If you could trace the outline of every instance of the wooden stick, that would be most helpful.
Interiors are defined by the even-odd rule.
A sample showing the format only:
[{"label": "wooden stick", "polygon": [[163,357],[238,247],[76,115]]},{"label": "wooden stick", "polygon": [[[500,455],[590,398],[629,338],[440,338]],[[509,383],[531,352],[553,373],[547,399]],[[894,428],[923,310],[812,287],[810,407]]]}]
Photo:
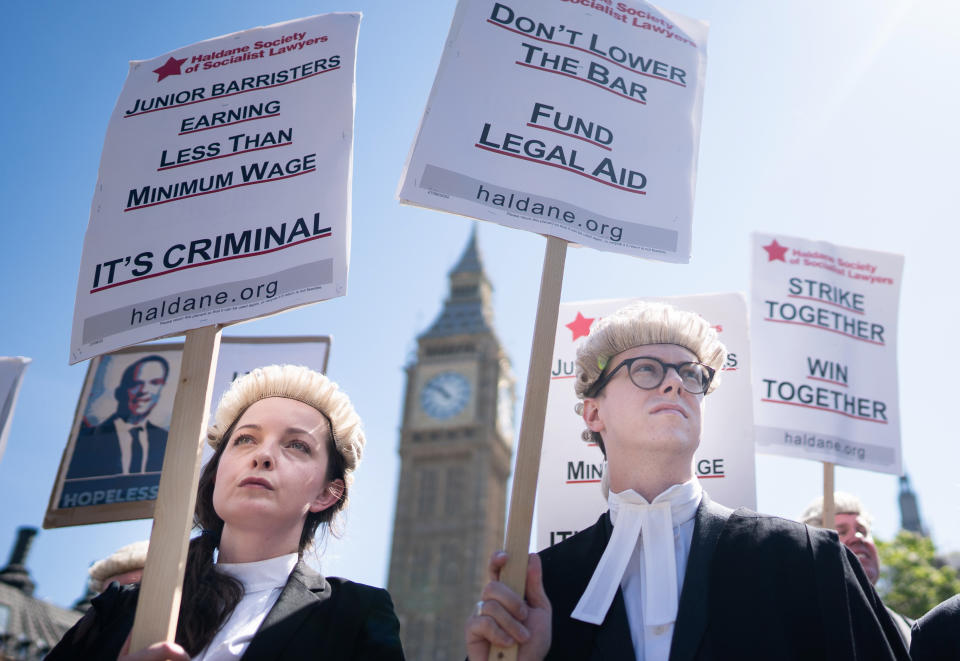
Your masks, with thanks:
[{"label": "wooden stick", "polygon": [[187,331],[155,510],[147,561],[145,566],[131,639],[130,652],[139,651],[157,642],[174,642],[180,604],[189,537],[192,528],[197,486],[211,394],[220,344],[220,328],[215,325]]},{"label": "wooden stick", "polygon": [[823,467],[823,496],[822,519],[823,527],[827,529],[834,529],[835,525],[835,503],[834,499],[835,485],[835,464],[828,462],[824,462]]},{"label": "wooden stick", "polygon": [[[547,241],[521,422],[506,538],[505,549],[509,555],[507,563],[501,572],[501,581],[520,595],[524,595],[527,561],[549,385],[550,366],[552,361],[567,244],[564,240],[547,236]],[[514,646],[508,649],[491,647],[489,661],[515,661],[518,649]]]}]

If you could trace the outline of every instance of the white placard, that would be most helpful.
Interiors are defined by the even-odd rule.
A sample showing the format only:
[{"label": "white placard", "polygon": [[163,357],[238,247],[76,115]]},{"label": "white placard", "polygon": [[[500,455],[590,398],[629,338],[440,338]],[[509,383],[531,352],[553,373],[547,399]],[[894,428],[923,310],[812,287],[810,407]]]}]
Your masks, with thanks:
[{"label": "white placard", "polygon": [[583,3],[555,0],[460,0],[427,106],[397,193],[401,201],[553,236],[599,249],[673,262],[688,262],[706,57],[707,24],[637,0]]},{"label": "white placard", "polygon": [[191,45],[151,60],[132,62],[107,130],[78,279],[70,357],[71,364],[125,346],[211,324],[238,321],[345,294],[348,270],[355,61],[360,14],[339,12],[244,31]]},{"label": "white placard", "polygon": [[[325,374],[329,358],[331,340],[327,335],[314,337],[224,337],[221,342],[212,392],[208,421],[210,425],[214,423],[216,409],[222,396],[236,379],[250,372],[254,368],[272,364],[284,364],[303,365]],[[212,456],[213,452],[209,445],[205,445],[203,459],[204,464]]]},{"label": "white placard", "polygon": [[810,459],[886,473],[901,474],[900,424],[896,349],[899,295],[903,266],[903,256],[778,235],[753,234],[752,332],[754,353],[755,414],[757,451]]},{"label": "white placard", "polygon": [[258,367],[274,364],[303,365],[322,373],[326,372],[329,357],[331,340],[329,336],[306,336],[302,337],[222,337],[212,392],[209,420],[211,425],[214,420],[214,414],[220,399],[234,381]]},{"label": "white placard", "polygon": [[30,358],[19,357],[0,357],[0,460],[3,456],[6,446],[13,414],[25,371],[31,360]]},{"label": "white placard", "polygon": [[[574,378],[576,349],[596,321],[637,299],[620,299],[561,304],[552,367],[537,495],[537,547],[543,549],[594,523],[607,504],[601,493],[602,455],[598,446],[584,442],[580,436],[586,425],[575,412]],[[669,303],[679,308],[699,313],[713,325],[730,354],[720,375],[721,385],[706,398],[701,442],[695,458],[695,468],[702,485],[714,500],[730,507],[756,507],[755,469],[750,374],[750,351],[746,303],[741,293],[642,299]]]}]

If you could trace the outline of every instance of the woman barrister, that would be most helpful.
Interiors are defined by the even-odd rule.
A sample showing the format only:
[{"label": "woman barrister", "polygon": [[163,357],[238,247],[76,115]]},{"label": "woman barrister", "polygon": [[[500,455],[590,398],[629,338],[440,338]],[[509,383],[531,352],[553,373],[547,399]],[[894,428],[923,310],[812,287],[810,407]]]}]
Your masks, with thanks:
[{"label": "woman barrister", "polygon": [[135,614],[139,586],[112,586],[94,600],[89,613],[64,636],[48,658],[54,661],[74,658],[136,661],[201,659],[205,661],[308,659],[403,659],[398,622],[387,591],[336,578],[326,578],[307,567],[302,557],[320,525],[329,527],[335,515],[345,507],[353,472],[361,457],[365,441],[360,419],[346,395],[325,376],[303,367],[275,365],[257,369],[236,381],[221,400],[207,437],[215,452],[199,479],[195,523],[202,533],[191,541],[175,644],[161,643],[127,656],[125,647]]}]

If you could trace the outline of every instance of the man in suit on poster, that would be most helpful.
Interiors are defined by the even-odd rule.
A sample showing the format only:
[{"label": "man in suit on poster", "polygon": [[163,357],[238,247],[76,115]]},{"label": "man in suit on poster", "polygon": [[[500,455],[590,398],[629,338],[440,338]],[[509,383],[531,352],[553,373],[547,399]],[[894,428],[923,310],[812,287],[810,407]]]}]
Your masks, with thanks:
[{"label": "man in suit on poster", "polygon": [[685,661],[696,659],[908,659],[905,646],[856,558],[839,542],[836,533],[742,509],[735,511],[713,502],[696,480],[692,461],[700,441],[703,400],[717,386],[726,351],[708,322],[698,316],[657,302],[629,305],[597,323],[578,351],[575,390],[582,401],[577,407],[587,427],[584,438],[597,443],[606,461],[602,485],[610,507],[593,526],[529,558],[525,600],[497,580],[506,555],[496,553],[490,561],[490,578],[465,629],[470,660],[486,659],[491,643],[504,646],[520,643],[520,659]]},{"label": "man in suit on poster", "polygon": [[129,475],[161,471],[167,438],[167,430],[152,423],[147,419],[159,400],[169,372],[168,362],[160,355],[150,355],[136,361],[126,368],[114,393],[117,403],[116,412],[97,426],[80,429],[66,478],[67,479],[116,475]]}]

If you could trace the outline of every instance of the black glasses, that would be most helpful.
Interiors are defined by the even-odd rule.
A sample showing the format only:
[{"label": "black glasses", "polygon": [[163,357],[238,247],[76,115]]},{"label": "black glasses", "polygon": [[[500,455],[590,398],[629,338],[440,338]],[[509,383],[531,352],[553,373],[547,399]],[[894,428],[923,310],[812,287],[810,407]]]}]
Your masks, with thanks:
[{"label": "black glasses", "polygon": [[642,356],[627,359],[623,361],[607,374],[599,379],[591,389],[590,397],[596,397],[622,367],[626,366],[630,380],[639,388],[647,390],[654,389],[661,385],[665,378],[668,368],[674,368],[681,380],[681,385],[684,390],[692,394],[701,394],[706,392],[715,374],[715,369],[698,362],[687,362],[676,364],[665,363],[657,358]]}]

